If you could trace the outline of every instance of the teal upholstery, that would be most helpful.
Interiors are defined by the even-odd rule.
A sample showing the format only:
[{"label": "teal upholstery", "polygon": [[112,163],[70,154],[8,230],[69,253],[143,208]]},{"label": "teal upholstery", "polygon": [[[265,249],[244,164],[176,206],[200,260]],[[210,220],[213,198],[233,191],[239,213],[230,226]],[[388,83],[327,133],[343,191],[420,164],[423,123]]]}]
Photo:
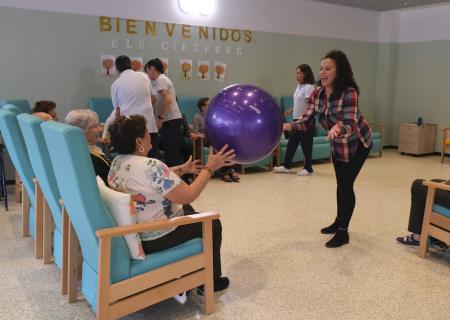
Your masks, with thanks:
[{"label": "teal upholstery", "polygon": [[2,106],[6,104],[10,104],[16,106],[21,112],[19,113],[31,113],[31,108],[29,103],[28,100],[24,99],[19,99],[17,100],[1,100],[0,102],[0,106]]},{"label": "teal upholstery", "polygon": [[7,110],[15,114],[16,116],[22,113],[20,109],[14,105],[10,104],[5,104],[0,107],[4,110]]},{"label": "teal upholstery", "polygon": [[35,232],[34,223],[35,193],[33,180],[35,176],[30,162],[21,130],[20,130],[16,115],[8,110],[0,109],[0,130],[2,134],[4,142],[9,153],[11,160],[19,175],[29,197],[32,210],[30,208],[30,218],[29,222],[30,232],[33,238]]},{"label": "teal upholstery", "polygon": [[372,127],[372,132],[373,146],[370,152],[370,154],[376,154],[374,153],[380,154],[382,147],[382,136],[381,132],[374,130],[378,130],[376,128]]},{"label": "teal upholstery", "polygon": [[450,219],[450,208],[447,208],[443,206],[438,204],[434,204],[432,210],[437,213],[441,215],[446,217],[446,218]]},{"label": "teal upholstery", "polygon": [[185,114],[188,123],[192,124],[195,116],[199,111],[199,109],[197,105],[198,100],[202,97],[199,96],[182,96],[178,97],[178,103],[180,111]]},{"label": "teal upholstery", "polygon": [[[280,103],[281,109],[283,113],[293,107],[293,96],[282,96],[280,99]],[[285,122],[291,122],[293,121],[293,117],[292,113],[285,117]]]},{"label": "teal upholstery", "polygon": [[94,111],[98,114],[99,120],[103,124],[106,120],[111,114],[114,108],[112,102],[111,98],[89,98],[88,101],[88,107],[93,111]]},{"label": "teal upholstery", "polygon": [[37,117],[27,114],[22,114],[17,117],[25,142],[28,152],[29,157],[31,161],[31,165],[42,191],[44,194],[48,205],[51,211],[55,226],[54,247],[54,251],[55,263],[61,268],[61,261],[62,249],[61,245],[62,235],[62,220],[61,215],[62,209],[59,200],[61,197],[57,185],[52,166],[40,125],[44,121]]},{"label": "teal upholstery", "polygon": [[[85,137],[80,128],[70,126],[52,121],[48,121],[41,124],[44,137],[53,167],[57,183],[67,211],[80,243],[83,259],[82,292],[95,311],[97,302],[98,256],[98,239],[95,234],[96,230],[116,226],[114,219],[102,201],[97,184]],[[123,237],[117,237],[112,240],[111,249],[111,283],[115,283],[158,267],[163,264],[167,264],[184,258],[184,257],[202,252],[202,247],[199,241],[194,240],[173,248],[152,255],[145,260],[131,261],[130,254]]]}]

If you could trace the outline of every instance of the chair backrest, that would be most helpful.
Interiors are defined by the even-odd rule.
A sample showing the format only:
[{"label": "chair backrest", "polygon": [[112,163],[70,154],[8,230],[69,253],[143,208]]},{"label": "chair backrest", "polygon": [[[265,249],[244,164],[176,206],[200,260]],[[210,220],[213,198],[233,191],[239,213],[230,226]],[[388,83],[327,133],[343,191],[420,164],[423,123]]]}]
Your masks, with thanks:
[{"label": "chair backrest", "polygon": [[1,109],[7,110],[15,114],[16,116],[22,113],[20,109],[14,105],[10,104],[5,104],[1,106]]},{"label": "chair backrest", "polygon": [[23,137],[17,121],[17,116],[8,110],[0,109],[0,130],[4,141],[12,162],[18,173],[27,192],[30,199],[30,203],[35,207],[35,195],[33,179],[35,178],[28,155]]},{"label": "chair backrest", "polygon": [[88,108],[94,111],[98,114],[99,120],[102,123],[104,123],[108,117],[109,117],[113,110],[114,109],[111,98],[89,98],[88,101]]},{"label": "chair backrest", "polygon": [[[98,274],[98,239],[95,234],[96,230],[116,226],[112,216],[105,206],[100,195],[94,171],[85,136],[80,128],[71,126],[53,121],[46,121],[41,124],[43,134],[48,150],[59,190],[68,214],[79,240],[84,261]],[[129,277],[130,263],[130,254],[123,237],[113,238],[111,252],[111,280],[115,282]]]},{"label": "chair backrest", "polygon": [[46,144],[40,126],[43,120],[30,114],[22,114],[17,117],[19,125],[23,135],[30,160],[32,168],[51,210],[55,226],[58,230],[62,231],[61,207],[59,200],[61,196],[60,195]]},{"label": "chair backrest", "polygon": [[24,99],[18,99],[16,100],[1,100],[0,102],[0,106],[2,106],[6,104],[10,104],[16,106],[21,112],[22,113],[31,113],[31,108],[29,103],[28,100]]},{"label": "chair backrest", "polygon": [[178,103],[180,111],[186,115],[186,119],[188,123],[192,124],[195,116],[199,111],[197,104],[198,100],[202,97],[196,96],[182,96],[178,97]]}]

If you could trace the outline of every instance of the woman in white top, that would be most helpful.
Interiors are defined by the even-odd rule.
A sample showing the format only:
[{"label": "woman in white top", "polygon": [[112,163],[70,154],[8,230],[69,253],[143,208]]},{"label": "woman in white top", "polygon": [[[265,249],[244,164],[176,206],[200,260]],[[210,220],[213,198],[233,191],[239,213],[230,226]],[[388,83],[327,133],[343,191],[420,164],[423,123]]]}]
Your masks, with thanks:
[{"label": "woman in white top", "polygon": [[[189,204],[197,198],[205,187],[214,171],[224,166],[232,165],[232,160],[235,156],[233,150],[226,150],[226,146],[216,153],[210,152],[206,165],[202,168],[198,165],[198,161],[188,160],[185,164],[170,168],[162,162],[156,159],[147,157],[148,152],[152,148],[150,136],[146,127],[145,118],[140,115],[127,116],[120,116],[109,128],[111,143],[120,154],[112,161],[108,179],[109,186],[118,191],[130,194],[135,202],[137,223],[166,219],[196,213]],[[193,238],[202,237],[202,223],[195,223],[174,228],[141,233],[142,245],[145,253],[149,254],[176,246]],[[229,279],[222,276],[221,269],[220,250],[222,237],[220,220],[213,220],[213,253],[214,291],[225,290],[229,284]],[[189,186],[179,177],[186,173],[198,173],[197,178]]]},{"label": "woman in white top", "polygon": [[[287,148],[284,161],[281,166],[274,168],[274,172],[281,173],[290,173],[291,171],[292,160],[294,156],[299,144],[301,144],[304,157],[304,168],[298,172],[298,176],[304,176],[311,175],[313,171],[312,166],[312,149],[313,145],[314,125],[311,130],[305,131],[290,132],[289,135]],[[298,120],[306,110],[308,104],[308,100],[314,90],[314,85],[315,81],[313,73],[310,67],[306,64],[301,64],[296,69],[296,77],[298,84],[293,96],[294,105],[292,109],[286,111],[285,115],[292,113],[294,121]]]}]

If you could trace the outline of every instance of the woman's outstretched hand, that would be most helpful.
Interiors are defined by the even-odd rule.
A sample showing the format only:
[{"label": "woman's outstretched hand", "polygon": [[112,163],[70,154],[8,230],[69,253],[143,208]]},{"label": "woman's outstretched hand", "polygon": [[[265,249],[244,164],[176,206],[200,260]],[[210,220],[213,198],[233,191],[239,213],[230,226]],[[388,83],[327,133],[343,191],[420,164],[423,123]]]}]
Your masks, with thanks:
[{"label": "woman's outstretched hand", "polygon": [[197,174],[201,171],[202,167],[200,163],[200,160],[192,160],[192,156],[190,156],[188,160],[183,164],[182,169],[182,173],[185,174]]},{"label": "woman's outstretched hand", "polygon": [[228,145],[226,145],[216,153],[213,152],[213,148],[211,147],[210,147],[208,159],[206,166],[207,166],[213,170],[211,171],[215,171],[225,166],[230,166],[234,165],[234,161],[233,160],[235,157],[235,153],[233,149],[228,149]]}]

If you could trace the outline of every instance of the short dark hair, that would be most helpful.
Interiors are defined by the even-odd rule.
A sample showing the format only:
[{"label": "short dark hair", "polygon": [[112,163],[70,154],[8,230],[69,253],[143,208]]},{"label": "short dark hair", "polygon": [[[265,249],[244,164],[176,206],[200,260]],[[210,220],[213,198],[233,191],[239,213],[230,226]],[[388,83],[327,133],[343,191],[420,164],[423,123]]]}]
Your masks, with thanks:
[{"label": "short dark hair", "polygon": [[124,55],[120,55],[122,56],[117,57],[115,61],[115,64],[116,68],[118,71],[120,73],[124,71],[132,68],[131,61],[131,60],[128,56]]},{"label": "short dark hair", "polygon": [[314,75],[310,66],[306,64],[301,64],[297,66],[296,70],[299,69],[304,74],[304,78],[303,83],[312,84],[316,83],[315,82],[315,80]]},{"label": "short dark hair", "polygon": [[205,106],[206,102],[211,99],[208,97],[203,97],[199,99],[197,103],[197,105],[200,111],[202,111],[202,107]]},{"label": "short dark hair", "polygon": [[55,102],[46,100],[40,100],[42,101],[37,101],[35,104],[35,106],[32,111],[32,113],[39,112],[47,113],[47,114],[52,110],[56,108],[56,106]]},{"label": "short dark hair", "polygon": [[144,69],[146,72],[149,71],[150,67],[154,67],[160,74],[163,74],[164,72],[164,67],[163,62],[158,58],[154,58],[156,59],[151,59],[151,60],[147,62],[144,68]]},{"label": "short dark hair", "polygon": [[136,148],[136,144],[135,142],[138,137],[143,138],[147,132],[146,123],[145,118],[141,115],[133,115],[131,116],[122,116],[118,117],[108,129],[111,139],[111,143],[114,148],[121,154],[131,154],[135,152]]},{"label": "short dark hair", "polygon": [[355,89],[359,96],[359,88],[354,79],[353,74],[352,68],[346,55],[342,51],[338,50],[332,50],[326,54],[322,60],[327,59],[331,59],[335,62],[336,66],[336,77],[333,83],[333,98],[339,98],[343,92],[347,89],[351,87]]}]

